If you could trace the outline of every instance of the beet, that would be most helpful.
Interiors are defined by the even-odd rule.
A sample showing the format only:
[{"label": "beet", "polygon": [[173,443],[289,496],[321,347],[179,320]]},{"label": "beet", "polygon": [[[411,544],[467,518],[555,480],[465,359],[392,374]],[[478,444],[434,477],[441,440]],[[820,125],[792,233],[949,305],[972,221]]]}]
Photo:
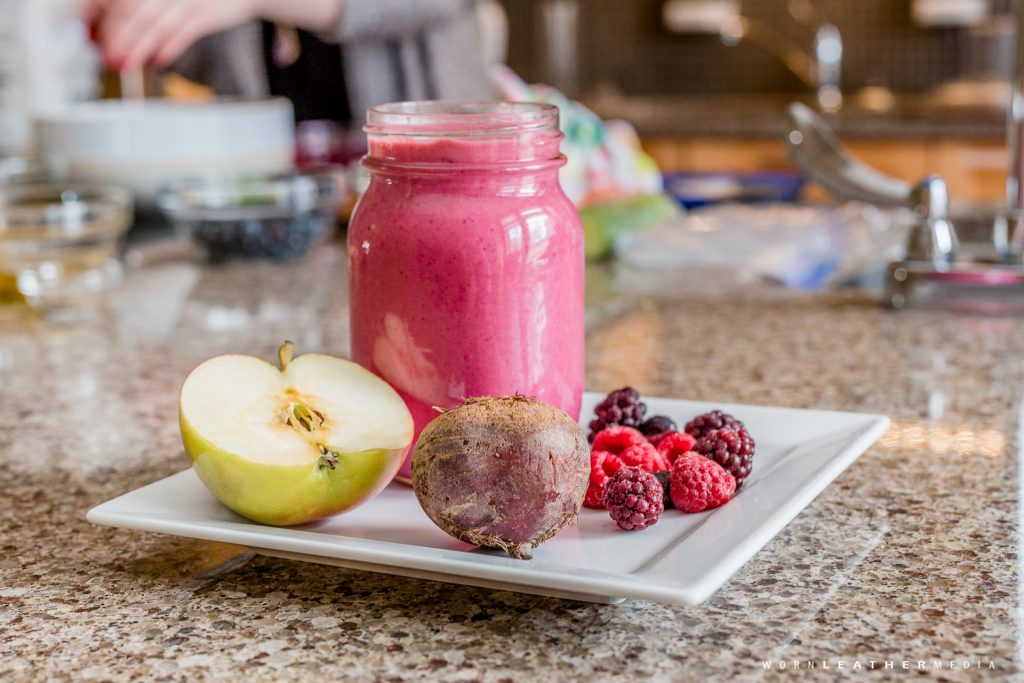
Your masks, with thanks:
[{"label": "beet", "polygon": [[516,559],[531,559],[533,549],[577,519],[589,481],[590,459],[587,439],[575,420],[551,405],[519,396],[469,398],[463,405],[441,414],[425,427],[415,447],[412,465],[413,485],[419,502],[432,521],[451,536],[478,546],[500,548]]}]

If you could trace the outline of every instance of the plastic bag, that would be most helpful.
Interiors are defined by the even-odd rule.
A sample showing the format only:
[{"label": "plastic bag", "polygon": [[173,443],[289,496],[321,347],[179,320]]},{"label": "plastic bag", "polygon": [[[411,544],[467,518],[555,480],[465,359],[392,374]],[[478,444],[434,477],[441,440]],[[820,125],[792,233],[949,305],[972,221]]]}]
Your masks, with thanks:
[{"label": "plastic bag", "polygon": [[616,241],[615,252],[625,263],[645,268],[706,268],[729,270],[742,280],[766,278],[778,281],[793,289],[810,290],[828,288],[853,282],[872,287],[878,286],[886,264],[902,255],[912,218],[906,210],[884,210],[862,203],[853,202],[836,207],[789,204],[724,204],[693,211],[660,227],[642,232],[621,234]]}]

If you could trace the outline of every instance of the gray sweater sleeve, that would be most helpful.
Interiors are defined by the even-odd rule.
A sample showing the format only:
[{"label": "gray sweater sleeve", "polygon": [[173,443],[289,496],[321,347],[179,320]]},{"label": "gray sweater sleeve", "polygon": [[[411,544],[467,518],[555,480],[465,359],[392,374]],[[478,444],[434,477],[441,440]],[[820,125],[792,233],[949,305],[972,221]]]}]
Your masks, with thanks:
[{"label": "gray sweater sleeve", "polygon": [[475,0],[340,0],[340,13],[334,28],[322,34],[325,39],[336,41],[356,41],[364,39],[395,39],[414,35],[437,23],[446,21],[452,17],[471,8]]}]

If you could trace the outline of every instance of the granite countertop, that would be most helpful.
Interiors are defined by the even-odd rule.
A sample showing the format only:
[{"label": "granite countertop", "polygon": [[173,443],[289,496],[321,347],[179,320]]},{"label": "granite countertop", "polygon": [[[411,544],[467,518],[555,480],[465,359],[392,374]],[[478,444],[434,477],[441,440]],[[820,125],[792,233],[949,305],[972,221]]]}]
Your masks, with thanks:
[{"label": "granite countertop", "polygon": [[[796,96],[774,95],[728,95],[657,97],[598,95],[584,100],[602,118],[627,119],[644,137],[717,137],[778,138],[787,129],[786,108],[795,98],[813,107],[813,101]],[[825,116],[839,136],[846,139],[895,140],[968,140],[1000,143],[1006,138],[1006,108],[982,104],[939,107],[922,96],[904,96],[896,99],[889,108],[881,111],[866,108],[851,101],[837,113]]]},{"label": "granite countertop", "polygon": [[963,662],[1009,678],[1019,667],[1018,474],[1016,459],[1024,383],[1024,321],[933,312],[890,313],[860,295],[794,295],[767,288],[655,283],[651,274],[591,269],[588,388],[605,391],[628,382],[653,395],[886,413],[894,422],[888,434],[839,478],[703,607],[670,607],[641,601],[596,605],[366,573],[252,555],[240,547],[89,525],[83,517],[91,506],[185,468],[176,422],[177,391],[188,370],[209,356],[232,351],[272,357],[280,340],[291,337],[301,349],[348,350],[343,250],[329,246],[304,263],[202,269],[183,262],[135,271],[98,319],[63,325],[41,322],[17,307],[0,308],[0,546],[0,679],[7,681],[62,680],[410,680],[756,680],[765,676],[762,661],[774,662],[771,677],[787,678],[778,661],[815,662],[817,676],[843,678],[858,668],[942,663],[939,679],[963,680]]}]

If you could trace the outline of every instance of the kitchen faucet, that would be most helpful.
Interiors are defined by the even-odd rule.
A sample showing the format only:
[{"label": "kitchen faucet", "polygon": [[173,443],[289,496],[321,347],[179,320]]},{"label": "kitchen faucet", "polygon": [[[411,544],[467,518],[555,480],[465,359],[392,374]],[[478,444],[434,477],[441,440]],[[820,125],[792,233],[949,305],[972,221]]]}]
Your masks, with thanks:
[{"label": "kitchen faucet", "polygon": [[746,40],[778,59],[788,70],[815,91],[819,109],[828,112],[838,111],[842,104],[841,80],[843,45],[841,34],[835,25],[824,21],[809,0],[791,0],[787,5],[789,13],[797,22],[815,29],[813,53],[809,53],[767,23],[743,15],[740,2],[733,0],[722,0],[710,3],[687,0],[669,0],[663,7],[663,20],[666,27],[678,33],[717,33],[725,45],[736,45]]},{"label": "kitchen faucet", "polygon": [[[883,302],[895,309],[921,304],[989,313],[1024,313],[1024,0],[1015,0],[1018,28],[1017,70],[1008,111],[1008,138],[1011,160],[1007,181],[1007,202],[992,214],[950,216],[950,193],[942,177],[928,176],[914,185],[883,175],[855,158],[832,131],[825,119],[801,103],[792,103],[789,109],[789,126],[785,132],[791,155],[798,167],[840,200],[858,200],[885,207],[903,207],[910,232],[903,258],[888,264]],[[990,220],[992,243],[973,242],[960,249],[956,223],[962,221],[972,222]]]}]

